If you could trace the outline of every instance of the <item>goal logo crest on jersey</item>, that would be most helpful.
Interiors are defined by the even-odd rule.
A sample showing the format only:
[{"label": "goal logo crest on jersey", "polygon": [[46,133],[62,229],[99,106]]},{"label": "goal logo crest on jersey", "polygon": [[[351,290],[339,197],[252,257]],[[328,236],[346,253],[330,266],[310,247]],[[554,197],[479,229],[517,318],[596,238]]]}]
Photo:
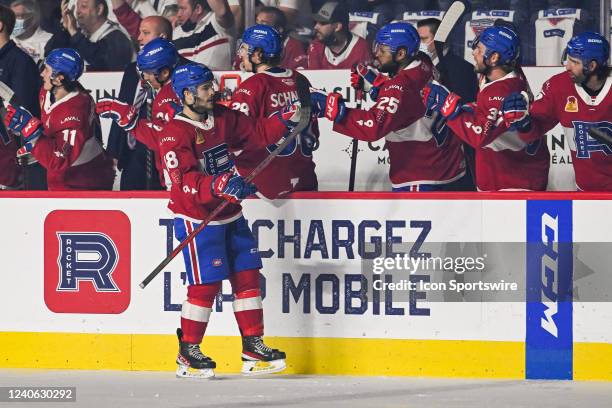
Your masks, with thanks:
[{"label": "goal logo crest on jersey", "polygon": [[568,112],[578,112],[578,105],[577,98],[574,96],[568,96],[567,99],[565,107],[565,111]]},{"label": "goal logo crest on jersey", "polygon": [[93,313],[116,314],[121,313],[128,307],[130,300],[130,258],[131,246],[130,221],[122,211],[54,210],[47,215],[44,225],[44,300],[50,310],[57,313]]}]

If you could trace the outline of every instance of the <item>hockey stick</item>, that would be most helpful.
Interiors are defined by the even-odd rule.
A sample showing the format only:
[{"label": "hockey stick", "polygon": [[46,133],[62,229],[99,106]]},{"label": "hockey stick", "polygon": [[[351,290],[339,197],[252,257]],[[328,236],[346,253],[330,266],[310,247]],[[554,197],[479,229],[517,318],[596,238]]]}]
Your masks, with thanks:
[{"label": "hockey stick", "polygon": [[[358,152],[358,145],[359,139],[353,139],[351,149],[351,162],[350,167],[349,182],[348,191],[354,191],[355,180],[356,174],[356,163]],[[363,99],[363,91],[359,89],[356,93],[356,109],[362,109]]]},{"label": "hockey stick", "polygon": [[458,0],[453,2],[445,13],[434,37],[434,44],[438,57],[442,62],[443,54],[443,48],[452,30],[460,21],[464,14],[469,13],[471,9],[470,3],[466,0]]},{"label": "hockey stick", "polygon": [[[245,182],[250,182],[265,168],[269,165],[274,158],[278,155],[309,125],[311,118],[311,105],[309,83],[305,77],[297,75],[297,91],[301,108],[301,116],[297,126],[291,130],[289,134],[277,147],[277,148],[255,167],[249,175],[245,177]],[[229,205],[229,201],[223,201],[174,249],[139,285],[143,289],[182,251],[199,233]]]},{"label": "hockey stick", "polygon": [[588,134],[594,139],[602,143],[607,144],[612,146],[612,136],[601,129],[594,127],[592,127],[588,129]]}]

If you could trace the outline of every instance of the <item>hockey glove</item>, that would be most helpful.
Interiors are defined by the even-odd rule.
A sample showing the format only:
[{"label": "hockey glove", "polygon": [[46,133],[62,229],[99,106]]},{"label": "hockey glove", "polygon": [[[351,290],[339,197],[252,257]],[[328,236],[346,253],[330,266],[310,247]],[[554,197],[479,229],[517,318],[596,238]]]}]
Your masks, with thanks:
[{"label": "hockey glove", "polygon": [[214,175],[211,186],[212,194],[220,198],[228,201],[232,203],[237,203],[250,195],[254,194],[257,190],[254,184],[245,182],[243,177],[231,171]]},{"label": "hockey glove", "polygon": [[22,107],[16,107],[9,104],[7,107],[7,112],[5,118],[5,126],[16,133],[21,133],[24,143],[27,143],[36,140],[42,133],[42,125],[39,119],[35,117],[26,109]]},{"label": "hockey glove", "polygon": [[282,123],[290,130],[297,126],[300,120],[301,116],[301,107],[300,102],[296,101],[292,103],[283,107],[280,111],[277,112],[277,116]]},{"label": "hockey glove", "polygon": [[352,68],[351,73],[351,86],[358,90],[369,92],[370,96],[374,101],[377,99],[380,87],[389,78],[374,69],[363,64],[359,63]]},{"label": "hockey glove", "polygon": [[437,111],[443,116],[448,119],[452,119],[458,115],[461,111],[461,97],[454,93],[450,92],[447,88],[436,81],[432,81],[424,87],[422,94],[426,110],[426,116],[431,116],[432,112]]},{"label": "hockey glove", "polygon": [[513,130],[517,130],[520,132],[527,132],[531,127],[531,118],[529,114],[529,98],[526,92],[520,92],[522,93],[515,92],[504,98],[501,108],[501,114],[504,122],[509,129]]},{"label": "hockey glove", "polygon": [[35,144],[37,139],[33,139],[32,141],[28,142],[27,142],[21,147],[17,150],[16,155],[17,158],[20,159],[30,154]]},{"label": "hockey glove", "polygon": [[311,88],[311,96],[312,110],[313,114],[320,118],[324,117],[334,122],[341,122],[344,118],[346,114],[346,107],[341,95],[338,93],[331,93],[327,94],[321,90]]},{"label": "hockey glove", "polygon": [[120,126],[124,131],[130,131],[134,129],[138,119],[138,111],[135,107],[115,99],[109,98],[101,98],[96,104],[96,113],[103,118],[110,118]]}]

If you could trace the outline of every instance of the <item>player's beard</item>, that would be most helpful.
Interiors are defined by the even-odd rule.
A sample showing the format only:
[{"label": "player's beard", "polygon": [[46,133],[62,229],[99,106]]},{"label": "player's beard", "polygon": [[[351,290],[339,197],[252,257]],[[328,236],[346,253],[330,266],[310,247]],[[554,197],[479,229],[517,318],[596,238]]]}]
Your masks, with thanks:
[{"label": "player's beard", "polygon": [[573,83],[584,86],[589,81],[590,77],[592,74],[587,75],[581,74],[577,76],[572,74],[573,73],[568,73]]}]

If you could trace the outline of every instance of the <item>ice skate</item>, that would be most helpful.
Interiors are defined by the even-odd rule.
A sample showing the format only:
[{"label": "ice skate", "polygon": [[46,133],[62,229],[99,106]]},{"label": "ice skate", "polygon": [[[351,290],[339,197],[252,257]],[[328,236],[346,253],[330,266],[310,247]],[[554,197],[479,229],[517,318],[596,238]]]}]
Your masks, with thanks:
[{"label": "ice skate", "polygon": [[269,347],[264,344],[261,336],[247,336],[242,338],[243,342],[242,360],[243,362],[241,373],[245,375],[260,375],[273,373],[283,371],[286,367],[285,359],[287,355],[283,352]]},{"label": "ice skate", "polygon": [[178,365],[176,372],[176,376],[180,378],[213,378],[215,374],[213,369],[216,368],[216,364],[211,358],[206,356],[201,352],[199,344],[194,344],[182,342],[183,333],[180,327],[177,331],[177,335],[179,339],[179,352],[176,361]]}]

